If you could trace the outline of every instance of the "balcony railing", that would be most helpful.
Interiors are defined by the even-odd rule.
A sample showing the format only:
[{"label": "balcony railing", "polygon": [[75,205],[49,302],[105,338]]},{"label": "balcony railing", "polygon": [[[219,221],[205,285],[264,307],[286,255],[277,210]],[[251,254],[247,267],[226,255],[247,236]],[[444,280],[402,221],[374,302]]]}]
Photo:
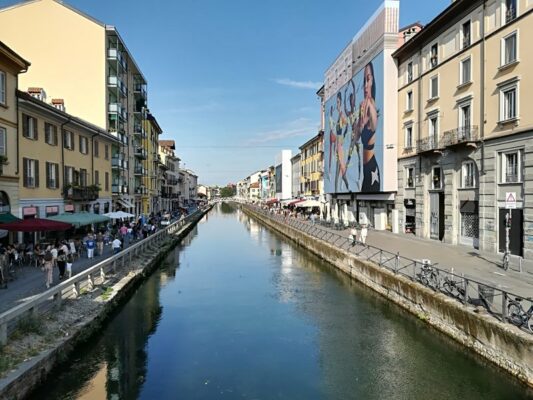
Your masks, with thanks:
[{"label": "balcony railing", "polygon": [[65,200],[80,201],[93,201],[98,199],[98,195],[99,191],[98,187],[94,186],[76,187],[65,187],[63,191],[64,198]]},{"label": "balcony railing", "polygon": [[470,143],[479,141],[479,133],[478,126],[465,126],[444,132],[443,137],[441,140],[441,144],[444,146],[452,146],[465,143]]},{"label": "balcony railing", "polygon": [[113,168],[128,169],[128,161],[124,159],[120,158],[117,158],[113,157],[112,160],[112,166]]},{"label": "balcony railing", "polygon": [[125,59],[122,54],[122,52],[115,48],[109,48],[108,51],[108,59],[113,60],[117,60],[121,67],[125,70],[127,70],[127,63]]},{"label": "balcony railing", "polygon": [[145,175],[146,173],[146,168],[145,168],[142,166],[135,166],[134,171],[135,175]]},{"label": "balcony railing", "polygon": [[146,87],[144,84],[136,83],[134,86],[134,93],[141,96],[142,98],[146,99],[147,97],[147,92]]},{"label": "balcony railing", "polygon": [[516,7],[511,6],[511,7],[508,8],[505,14],[506,23],[508,23],[516,19]]},{"label": "balcony railing", "polygon": [[125,84],[123,83],[122,79],[116,76],[112,75],[108,77],[108,86],[111,87],[119,89],[120,93],[124,96],[128,95],[127,94],[127,88]]},{"label": "balcony railing", "polygon": [[436,136],[431,136],[418,140],[417,143],[417,152],[420,153],[429,152],[441,149],[442,147],[441,143],[439,143],[439,138]]},{"label": "balcony railing", "polygon": [[135,190],[135,194],[146,194],[148,193],[148,189],[145,187],[136,187]]},{"label": "balcony railing", "polygon": [[122,119],[126,120],[127,118],[127,112],[125,108],[119,103],[110,103],[109,106],[109,113],[115,113],[119,115]]},{"label": "balcony railing", "polygon": [[134,155],[137,157],[144,159],[148,158],[147,157],[147,153],[146,149],[139,147],[135,147],[134,151]]}]

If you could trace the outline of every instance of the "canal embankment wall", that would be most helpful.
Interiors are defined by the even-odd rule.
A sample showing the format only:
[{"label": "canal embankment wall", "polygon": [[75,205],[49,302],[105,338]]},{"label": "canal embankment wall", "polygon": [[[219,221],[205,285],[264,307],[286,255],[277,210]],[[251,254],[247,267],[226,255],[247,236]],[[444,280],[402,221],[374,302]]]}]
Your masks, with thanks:
[{"label": "canal embankment wall", "polygon": [[505,370],[529,386],[533,388],[533,336],[525,333],[510,324],[505,324],[478,310],[465,307],[457,301],[385,268],[371,262],[361,259],[345,250],[262,214],[247,206],[243,206],[243,211],[252,217],[289,238],[295,242],[328,262],[351,277],[385,297],[471,350]]},{"label": "canal embankment wall", "polygon": [[[169,254],[196,225],[201,218],[209,211],[210,207],[196,213],[191,219],[167,236],[166,241],[159,241],[153,248],[144,248],[141,255],[136,253],[136,261],[129,257],[129,262],[137,265],[133,268],[128,268],[122,276],[106,288],[106,292],[85,301],[92,303],[92,307],[84,308],[80,302],[80,308],[76,311],[76,303],[71,303],[67,306],[72,308],[71,312],[80,312],[80,317],[73,326],[50,346],[39,354],[31,357],[23,362],[11,371],[0,380],[0,399],[7,400],[24,399],[46,381],[50,374],[71,356],[75,353],[76,349],[100,331],[107,320],[118,310],[121,305],[129,299],[138,286],[143,283]],[[61,312],[60,305],[56,311]]]}]

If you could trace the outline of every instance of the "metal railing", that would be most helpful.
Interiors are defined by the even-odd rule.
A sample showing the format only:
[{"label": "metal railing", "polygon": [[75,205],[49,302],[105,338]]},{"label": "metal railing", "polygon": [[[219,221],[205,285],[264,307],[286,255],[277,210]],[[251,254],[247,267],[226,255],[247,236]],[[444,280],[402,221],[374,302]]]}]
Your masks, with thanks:
[{"label": "metal railing", "polygon": [[14,307],[0,315],[0,345],[5,345],[9,337],[17,328],[18,322],[27,317],[45,314],[61,304],[62,300],[78,297],[85,290],[92,290],[95,286],[103,285],[106,281],[106,276],[131,268],[132,260],[146,253],[146,250],[154,246],[156,250],[167,237],[174,234],[184,226],[200,216],[207,208],[203,208],[196,211],[188,216],[165,227],[144,239],[66,280],[23,303]]},{"label": "metal railing", "polygon": [[[523,309],[528,310],[533,304],[533,299],[517,295],[490,284],[463,274],[457,274],[453,272],[453,268],[449,270],[435,264],[431,264],[424,260],[414,260],[386,250],[354,240],[330,229],[343,230],[347,227],[343,224],[335,224],[318,222],[314,223],[288,216],[271,213],[259,207],[243,204],[243,206],[248,207],[261,214],[282,224],[287,225],[302,232],[333,245],[354,255],[358,258],[375,264],[423,285],[438,293],[442,293],[460,302],[466,307],[483,307],[492,316],[500,321],[512,323],[512,319],[508,316],[509,302],[518,299],[522,302]],[[526,332],[533,333],[527,330],[527,324],[525,320],[521,327]]]}]

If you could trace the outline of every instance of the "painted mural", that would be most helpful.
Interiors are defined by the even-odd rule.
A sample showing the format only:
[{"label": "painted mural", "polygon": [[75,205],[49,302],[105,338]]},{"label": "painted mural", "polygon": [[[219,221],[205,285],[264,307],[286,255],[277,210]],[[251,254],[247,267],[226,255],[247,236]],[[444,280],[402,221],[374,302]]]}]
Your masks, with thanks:
[{"label": "painted mural", "polygon": [[383,136],[383,119],[381,114],[383,109],[383,53],[380,53],[362,69],[345,85],[334,95],[329,98],[326,103],[326,121],[325,144],[324,188],[326,193],[374,193],[384,191],[382,182],[384,141]]}]

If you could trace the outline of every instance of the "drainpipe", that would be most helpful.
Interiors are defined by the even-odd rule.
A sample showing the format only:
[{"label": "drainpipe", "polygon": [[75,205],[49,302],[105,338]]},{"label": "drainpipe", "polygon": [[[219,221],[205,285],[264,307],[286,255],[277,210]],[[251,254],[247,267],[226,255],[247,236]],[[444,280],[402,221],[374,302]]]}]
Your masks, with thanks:
[{"label": "drainpipe", "polygon": [[98,136],[98,133],[94,133],[91,137],[91,148],[92,146],[91,153],[91,180],[93,185],[96,184],[94,181],[94,140],[95,137]]},{"label": "drainpipe", "polygon": [[65,173],[64,152],[64,126],[71,122],[71,116],[68,116],[68,120],[61,124],[60,128],[61,136],[61,153],[62,173],[62,177],[63,185],[65,188]]},{"label": "drainpipe", "polygon": [[[485,27],[486,5],[486,0],[484,0],[482,10],[481,29],[482,39],[480,51],[480,76],[481,86],[480,91],[481,95],[480,102],[480,124],[479,131],[481,142],[480,157],[481,155],[479,176],[480,186],[480,199],[484,199],[486,182],[485,175],[485,151],[484,147],[485,115],[485,52],[486,36]],[[479,225],[478,230],[478,248],[481,249],[481,242],[485,241],[480,237],[482,232],[484,237],[485,228]],[[484,225],[485,221],[485,211],[486,207],[482,207],[482,212],[480,220]],[[478,211],[479,209],[479,202],[478,204]]]}]

